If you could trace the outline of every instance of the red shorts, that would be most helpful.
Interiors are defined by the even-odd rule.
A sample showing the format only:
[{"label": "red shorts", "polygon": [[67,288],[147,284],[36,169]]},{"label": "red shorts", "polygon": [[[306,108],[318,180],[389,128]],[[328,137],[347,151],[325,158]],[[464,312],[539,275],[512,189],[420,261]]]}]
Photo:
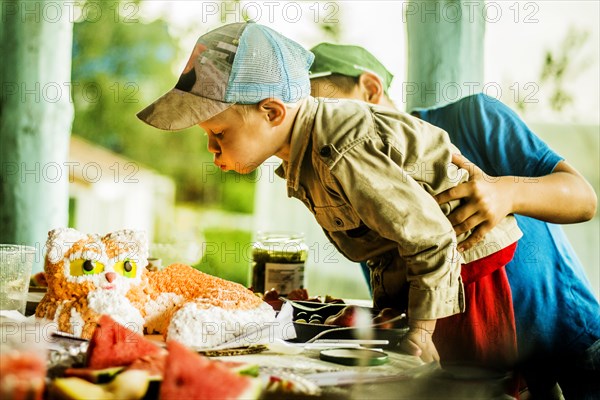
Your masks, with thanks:
[{"label": "red shorts", "polygon": [[511,368],[517,360],[516,330],[511,291],[504,266],[512,259],[517,244],[515,243],[495,253],[462,266],[461,273],[465,290],[466,312],[437,320],[433,340],[443,364],[449,362],[470,363],[488,367]]}]

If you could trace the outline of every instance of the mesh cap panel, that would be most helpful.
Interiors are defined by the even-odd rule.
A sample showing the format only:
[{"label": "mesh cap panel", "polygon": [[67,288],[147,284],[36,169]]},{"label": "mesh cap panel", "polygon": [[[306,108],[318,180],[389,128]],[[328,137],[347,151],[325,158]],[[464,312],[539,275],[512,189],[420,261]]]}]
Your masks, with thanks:
[{"label": "mesh cap panel", "polygon": [[308,70],[314,58],[312,54],[301,46],[267,27],[251,23],[246,28],[240,38],[236,55],[233,63],[225,96],[225,102],[244,104],[255,104],[266,98],[275,97],[287,103],[292,103],[310,95],[310,84],[308,76]]}]

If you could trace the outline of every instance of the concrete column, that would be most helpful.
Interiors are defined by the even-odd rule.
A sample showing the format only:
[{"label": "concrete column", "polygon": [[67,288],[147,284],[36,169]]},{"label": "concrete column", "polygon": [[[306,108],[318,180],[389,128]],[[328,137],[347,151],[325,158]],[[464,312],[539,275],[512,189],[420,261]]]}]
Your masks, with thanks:
[{"label": "concrete column", "polygon": [[73,4],[55,0],[27,1],[2,0],[1,6],[0,53],[0,95],[0,243],[14,243],[30,245],[39,248],[34,272],[41,270],[43,263],[42,256],[48,230],[66,225],[68,210],[68,147],[73,116],[73,107],[70,98]]},{"label": "concrete column", "polygon": [[408,51],[407,78],[404,88],[407,111],[419,108],[439,107],[481,91],[483,82],[485,21],[489,11],[484,1],[434,0],[436,1],[408,1],[404,7],[407,24]]}]

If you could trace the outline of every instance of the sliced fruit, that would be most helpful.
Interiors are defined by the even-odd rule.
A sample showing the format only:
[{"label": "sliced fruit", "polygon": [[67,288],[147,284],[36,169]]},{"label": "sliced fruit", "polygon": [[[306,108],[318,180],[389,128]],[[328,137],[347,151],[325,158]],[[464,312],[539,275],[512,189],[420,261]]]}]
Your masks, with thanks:
[{"label": "sliced fruit", "polygon": [[113,380],[118,373],[122,371],[125,367],[120,366],[118,367],[113,367],[101,369],[85,368],[69,368],[65,370],[64,375],[66,377],[77,377],[85,380],[92,383],[106,383]]},{"label": "sliced fruit", "polygon": [[260,396],[262,389],[262,383],[260,379],[240,375],[228,368],[220,362],[213,361],[192,351],[176,341],[171,341],[166,344],[169,352],[167,359],[164,378],[161,386],[160,395],[160,400],[199,399],[254,399]]},{"label": "sliced fruit", "polygon": [[147,391],[149,386],[149,376],[147,371],[139,370],[127,370],[120,374],[111,382],[106,385],[106,389],[113,395],[115,399],[124,400],[137,400],[143,398]]},{"label": "sliced fruit", "polygon": [[104,384],[95,384],[80,378],[76,377],[59,378],[54,380],[49,389],[49,398],[59,400],[84,400],[88,399],[109,400],[138,400],[142,399],[148,390],[149,384],[149,377],[147,371],[135,370],[130,370],[118,374],[110,383]]},{"label": "sliced fruit", "polygon": [[239,374],[254,377],[258,377],[259,373],[259,365],[240,362],[235,361],[219,360],[221,363],[231,370]]},{"label": "sliced fruit", "polygon": [[137,359],[147,355],[157,354],[163,352],[161,348],[138,333],[134,332],[119,324],[107,315],[103,315],[99,320],[96,328],[91,338],[87,353],[87,367],[95,369],[101,369],[109,367],[126,366],[132,363]]},{"label": "sliced fruit", "polygon": [[[37,355],[32,352],[24,351],[13,351],[8,348],[3,347],[5,343],[3,341],[0,345],[0,399],[41,399],[45,388],[46,362],[43,356]],[[9,341],[8,346],[11,346]]]},{"label": "sliced fruit", "polygon": [[49,398],[59,400],[80,400],[90,399],[105,400],[114,399],[113,395],[107,392],[102,386],[91,383],[83,379],[74,377],[73,377],[55,379],[49,387]]},{"label": "sliced fruit", "polygon": [[329,325],[335,325],[347,327],[353,327],[355,322],[356,306],[346,306],[336,314],[328,317],[324,322],[324,324]]},{"label": "sliced fruit", "polygon": [[149,376],[153,379],[162,379],[164,373],[166,360],[167,355],[166,352],[160,352],[162,353],[147,355],[137,359],[130,364],[127,368],[127,370],[142,370],[148,372]]}]

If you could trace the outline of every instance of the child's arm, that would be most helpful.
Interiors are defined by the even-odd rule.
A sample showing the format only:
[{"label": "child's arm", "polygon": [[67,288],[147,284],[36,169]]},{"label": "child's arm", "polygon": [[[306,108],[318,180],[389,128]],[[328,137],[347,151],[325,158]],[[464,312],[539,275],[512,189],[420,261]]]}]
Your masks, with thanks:
[{"label": "child's arm", "polygon": [[[471,237],[461,244],[465,247],[472,246],[489,231],[506,215],[515,213],[554,223],[574,223],[591,219],[595,214],[597,199],[593,189],[577,170],[568,164],[534,133],[516,113],[503,103],[487,96],[480,94],[460,101],[435,116],[435,123],[446,129],[455,131],[449,134],[466,157],[475,163],[477,168],[461,157],[454,157],[453,161],[460,166],[470,166],[470,181],[437,196],[439,204],[454,199],[461,199],[466,203],[448,216],[458,233],[475,228]],[[483,175],[482,170],[493,177]]]},{"label": "child's arm", "polygon": [[407,354],[419,357],[425,362],[439,361],[440,359],[439,355],[432,340],[432,336],[435,329],[436,320],[413,320],[415,319],[409,321],[410,330],[405,338],[399,345],[401,351]]},{"label": "child's arm", "polygon": [[592,219],[596,210],[597,200],[593,189],[577,170],[564,161],[559,162],[552,173],[541,177],[531,178],[511,176],[493,177],[488,176],[477,166],[461,155],[453,155],[453,163],[469,171],[470,180],[436,196],[439,205],[454,200],[462,199],[463,203],[451,213],[448,217],[458,235],[467,231],[473,229],[471,236],[459,245],[461,249],[467,250],[478,242],[507,215],[515,213],[554,223],[575,223]]}]

